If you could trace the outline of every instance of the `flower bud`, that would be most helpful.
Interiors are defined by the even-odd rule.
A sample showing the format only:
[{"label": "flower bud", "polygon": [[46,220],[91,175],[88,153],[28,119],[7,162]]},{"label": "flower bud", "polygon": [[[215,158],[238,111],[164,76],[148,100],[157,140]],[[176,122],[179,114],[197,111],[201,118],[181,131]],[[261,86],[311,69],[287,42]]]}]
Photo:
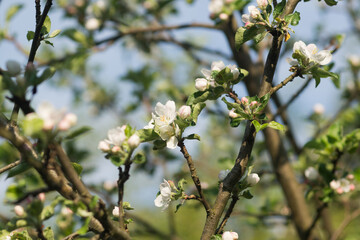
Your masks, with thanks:
[{"label": "flower bud", "polygon": [[68,130],[70,128],[76,124],[77,120],[77,116],[75,114],[71,113],[67,113],[61,121],[59,122],[58,126],[59,130],[64,131]]},{"label": "flower bud", "polygon": [[250,103],[250,107],[253,107],[257,105],[259,103],[257,101],[253,101]]},{"label": "flower bud", "polygon": [[21,205],[17,205],[14,207],[14,211],[16,215],[20,217],[24,215],[25,213],[24,209]]},{"label": "flower bud", "polygon": [[205,91],[208,87],[208,81],[204,78],[197,78],[195,81],[195,88],[199,91]]},{"label": "flower bud", "polygon": [[246,97],[242,97],[241,99],[241,103],[245,105],[247,105],[248,101],[249,101]]},{"label": "flower bud", "polygon": [[260,176],[259,178],[258,174],[254,173],[252,173],[248,175],[246,179],[247,183],[251,186],[253,186],[257,184],[260,180]]},{"label": "flower bud", "polygon": [[354,179],[354,175],[353,174],[349,174],[345,177],[349,180],[353,180]]},{"label": "flower bud", "polygon": [[120,213],[119,212],[119,207],[117,206],[115,206],[112,212],[113,216],[119,217]]},{"label": "flower bud", "polygon": [[239,116],[235,111],[234,109],[233,109],[229,111],[229,117],[232,118],[237,118]]},{"label": "flower bud", "polygon": [[106,152],[110,150],[110,147],[108,143],[104,141],[100,141],[98,145],[98,149],[104,152]]},{"label": "flower bud", "polygon": [[191,114],[191,107],[186,105],[184,105],[180,107],[179,110],[179,115],[181,119],[185,119],[189,117]]},{"label": "flower bud", "polygon": [[119,150],[121,150],[119,146],[115,146],[111,149],[112,153],[117,153],[121,151]]},{"label": "flower bud", "polygon": [[248,8],[250,16],[252,17],[250,18],[257,19],[260,17],[260,10],[258,9],[254,6],[249,6]]},{"label": "flower bud", "polygon": [[225,13],[221,13],[219,16],[220,19],[224,21],[228,20],[229,16],[229,15]]},{"label": "flower bud", "polygon": [[38,197],[41,202],[45,202],[45,197],[46,199],[45,192],[44,194],[43,192],[39,194]]},{"label": "flower bud", "polygon": [[238,238],[238,234],[235,232],[225,231],[222,235],[222,240],[237,240]]},{"label": "flower bud", "polygon": [[261,9],[266,9],[266,8],[268,5],[268,0],[257,0],[258,7]]},{"label": "flower bud", "polygon": [[354,184],[350,184],[349,187],[350,191],[354,191],[355,189],[355,185]]},{"label": "flower bud", "polygon": [[21,72],[21,68],[19,63],[15,61],[11,60],[8,60],[6,63],[6,65],[8,72],[11,76],[15,76],[19,74]]},{"label": "flower bud", "polygon": [[134,149],[139,146],[139,145],[141,141],[140,142],[140,138],[136,133],[131,136],[130,137],[128,140],[128,145],[129,143],[130,148]]},{"label": "flower bud", "polygon": [[323,105],[319,103],[318,103],[314,105],[313,109],[314,113],[318,115],[322,115],[324,113],[325,109]]},{"label": "flower bud", "polygon": [[93,31],[99,28],[100,26],[100,21],[98,19],[94,18],[91,18],[87,20],[85,24],[85,28],[90,31]]}]

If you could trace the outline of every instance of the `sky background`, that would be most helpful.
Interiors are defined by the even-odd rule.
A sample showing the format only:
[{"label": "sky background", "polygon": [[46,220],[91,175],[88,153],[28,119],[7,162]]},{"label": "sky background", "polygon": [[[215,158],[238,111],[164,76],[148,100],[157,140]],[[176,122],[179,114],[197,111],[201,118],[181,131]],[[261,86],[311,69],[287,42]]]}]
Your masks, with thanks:
[{"label": "sky background", "polygon": [[[94,150],[91,159],[91,163],[98,169],[84,181],[117,180],[117,169],[108,161],[104,160],[102,155],[96,148],[99,141],[106,137],[106,130],[116,126],[115,117],[110,113],[101,118],[89,117],[89,108],[85,106],[75,108],[71,104],[71,92],[65,88],[57,88],[45,83],[40,86],[32,104],[35,108],[42,101],[50,102],[58,108],[64,107],[78,115],[79,119],[78,125],[90,125],[95,129],[84,139],[80,139],[80,144]],[[314,104],[319,103],[323,104],[326,110],[325,114],[330,116],[334,114],[339,106],[338,97],[339,92],[328,79],[324,79],[318,88],[314,88],[314,83],[311,83],[304,93],[294,102],[288,115],[293,119],[299,119],[293,123],[297,131],[302,131],[300,142],[304,143],[309,138],[311,131],[307,122],[303,121],[312,111]],[[308,3],[300,3],[297,9],[301,14],[301,20],[299,25],[293,28],[296,33],[292,35],[308,44],[314,34],[315,28],[314,22],[322,21],[328,23],[325,33],[346,33],[351,31],[349,20],[344,12],[345,8],[342,1],[334,8],[327,7],[326,15],[322,14],[317,1],[312,1]],[[146,61],[135,51],[122,48],[117,44],[118,49],[111,48],[106,51],[92,55],[89,64],[102,65],[101,75],[104,82],[112,83],[117,81],[120,76],[126,73],[127,69],[140,67]],[[26,40],[26,31],[34,29],[34,2],[27,0],[2,0],[0,4],[0,28],[4,27],[5,13],[10,5],[20,3],[25,5],[19,14],[14,18],[9,27],[11,33],[16,33],[18,41],[29,50],[31,43]],[[168,24],[175,24],[195,22],[206,23],[211,23],[207,7],[209,1],[199,0],[190,6],[183,1],[178,1],[179,15],[169,19]],[[155,175],[150,177],[144,174],[137,176],[129,181],[129,188],[133,190],[127,196],[127,200],[137,199],[141,188],[141,194],[144,199],[154,199],[158,190],[158,185],[161,181],[162,172],[158,171]],[[207,30],[177,30],[174,35],[180,39],[190,35],[199,34],[206,42],[208,47],[230,53],[225,39],[222,34]],[[0,67],[4,68],[7,60],[16,60],[25,65],[27,58],[23,55],[10,43],[3,40],[0,44]],[[344,45],[334,56],[337,70],[346,66],[346,58],[350,53],[355,54],[359,53],[359,49],[347,48],[356,40],[346,37]],[[71,21],[62,19],[60,11],[52,11],[50,15],[52,22],[52,30],[65,28],[72,25]],[[280,91],[283,101],[291,97],[294,92],[303,84],[304,80],[299,78],[292,83],[293,86],[285,91]],[[279,64],[275,77],[276,81],[283,80],[288,74],[289,65],[284,61]],[[55,38],[53,41],[56,51],[66,48],[72,47],[70,42],[65,41],[61,38]],[[5,180],[6,174],[1,174],[0,179],[0,203],[2,201],[6,187],[12,180]],[[142,128],[147,123],[145,119],[134,123],[137,129]],[[163,46],[170,55],[179,50],[170,46]],[[154,208],[153,201],[142,201],[141,205]],[[0,204],[0,212],[5,207]],[[123,91],[124,96],[126,100],[126,91]],[[136,208],[137,202],[133,201]],[[347,83],[342,82],[342,86]]]}]

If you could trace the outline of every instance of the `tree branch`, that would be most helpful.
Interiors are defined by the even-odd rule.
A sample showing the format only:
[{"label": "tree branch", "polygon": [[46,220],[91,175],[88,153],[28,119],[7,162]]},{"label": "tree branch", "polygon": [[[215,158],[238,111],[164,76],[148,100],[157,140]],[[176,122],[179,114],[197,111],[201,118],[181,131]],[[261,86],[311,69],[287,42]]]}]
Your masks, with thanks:
[{"label": "tree branch", "polygon": [[14,162],[9,164],[8,165],[1,168],[0,169],[0,174],[2,174],[2,173],[11,169],[15,167],[21,163],[22,161],[20,160],[18,160]]}]

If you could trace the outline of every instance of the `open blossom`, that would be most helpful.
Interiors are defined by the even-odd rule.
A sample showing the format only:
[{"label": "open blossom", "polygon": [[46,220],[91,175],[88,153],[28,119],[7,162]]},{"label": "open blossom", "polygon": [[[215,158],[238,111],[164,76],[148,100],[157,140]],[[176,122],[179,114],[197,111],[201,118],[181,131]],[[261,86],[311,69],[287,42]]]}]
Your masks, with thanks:
[{"label": "open blossom", "polygon": [[252,173],[248,175],[246,179],[247,183],[251,186],[253,186],[257,184],[260,180],[260,176],[259,178],[258,174],[254,173]]},{"label": "open blossom", "polygon": [[325,109],[323,105],[319,103],[318,103],[314,105],[313,110],[315,114],[322,115],[325,111]]},{"label": "open blossom", "polygon": [[338,180],[332,180],[330,183],[330,187],[335,190],[338,194],[347,193],[355,189],[355,186],[350,181],[345,178],[342,178]]},{"label": "open blossom", "polygon": [[109,138],[99,142],[98,149],[99,149],[104,152],[106,152],[110,150],[112,150],[112,152],[118,152],[120,149],[120,147],[126,138],[125,131],[126,125],[121,126],[123,127],[117,127],[113,129],[110,129],[107,135],[108,137]]},{"label": "open blossom", "polygon": [[222,235],[222,240],[237,240],[238,238],[238,234],[235,232],[225,231]]},{"label": "open blossom", "polygon": [[162,210],[164,210],[168,208],[169,204],[171,201],[171,187],[169,183],[169,182],[164,179],[164,182],[160,184],[160,193],[156,198],[154,201],[155,206],[158,207],[162,207]]},{"label": "open blossom", "polygon": [[167,148],[173,149],[177,147],[178,141],[177,137],[180,135],[180,128],[174,122],[177,116],[176,109],[174,101],[167,101],[165,105],[158,102],[155,107],[155,113],[156,114],[152,113],[152,119],[149,123],[144,129],[154,129],[167,144]]},{"label": "open blossom", "polygon": [[59,123],[58,126],[59,130],[64,131],[68,130],[69,129],[76,124],[77,120],[77,116],[75,114],[71,113],[67,113]]},{"label": "open blossom", "polygon": [[[293,47],[293,51],[294,53],[298,53],[305,57],[309,62],[309,64],[312,63],[323,65],[330,63],[332,56],[331,52],[329,50],[325,50],[319,51],[318,50],[316,45],[311,43],[312,44],[306,45],[304,42],[300,41],[296,41]],[[297,61],[290,59],[287,61],[292,65],[297,65]]]},{"label": "open blossom", "polygon": [[222,0],[211,0],[211,1],[208,6],[208,9],[211,14],[219,14],[222,10],[224,3],[224,1]]},{"label": "open blossom", "polygon": [[305,171],[304,173],[306,178],[310,180],[311,181],[313,181],[317,179],[319,175],[318,171],[313,167],[308,167]]}]

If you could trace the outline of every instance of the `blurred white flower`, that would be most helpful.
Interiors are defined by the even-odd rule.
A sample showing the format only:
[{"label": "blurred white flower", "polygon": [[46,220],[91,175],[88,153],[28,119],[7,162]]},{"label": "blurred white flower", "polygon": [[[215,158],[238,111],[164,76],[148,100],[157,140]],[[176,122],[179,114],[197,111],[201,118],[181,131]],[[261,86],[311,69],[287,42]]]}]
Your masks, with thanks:
[{"label": "blurred white flower", "polygon": [[164,182],[160,184],[160,193],[156,198],[154,201],[155,206],[158,207],[162,207],[162,211],[163,211],[168,208],[169,204],[171,201],[171,187],[169,183],[169,182],[164,179]]},{"label": "blurred white flower", "polygon": [[318,115],[322,115],[325,111],[325,109],[323,105],[319,103],[318,103],[314,105],[313,109],[314,113]]},{"label": "blurred white flower", "polygon": [[232,74],[233,74],[233,78],[234,80],[238,78],[240,74],[240,72],[238,68],[237,69],[236,65],[228,65],[227,67],[230,69]]},{"label": "blurred white flower", "polygon": [[242,16],[242,20],[245,24],[245,27],[248,24],[252,23],[256,23],[258,19],[259,18],[261,17],[260,12],[260,11],[256,6],[250,5],[249,7],[248,5],[248,10],[249,14],[243,14]]},{"label": "blurred white flower", "polygon": [[25,212],[24,208],[20,205],[16,205],[14,208],[14,211],[17,216],[22,217],[25,213]]},{"label": "blurred white flower", "polygon": [[86,19],[85,26],[85,28],[90,31],[92,31],[97,30],[100,26],[100,22],[97,18],[93,17],[91,19],[90,17],[87,21]]},{"label": "blurred white flower", "polygon": [[239,115],[234,111],[236,110],[232,109],[229,111],[229,117],[232,118],[237,118]]},{"label": "blurred white flower", "polygon": [[58,126],[59,130],[65,131],[69,129],[76,124],[77,120],[77,116],[75,114],[71,113],[67,113],[62,119],[59,123]]},{"label": "blurred white flower", "polygon": [[257,0],[258,7],[261,9],[266,9],[266,7],[267,7],[269,3],[268,4],[268,0]]},{"label": "blurred white flower", "polygon": [[107,142],[103,141],[100,141],[98,145],[98,149],[104,152],[106,152],[110,150],[110,146]]},{"label": "blurred white flower", "polygon": [[119,212],[119,207],[117,206],[115,206],[112,211],[112,215],[118,217],[119,217],[120,213]]},{"label": "blurred white flower", "polygon": [[224,1],[222,0],[211,0],[211,1],[208,6],[208,9],[211,14],[219,14],[222,10],[224,3]]},{"label": "blurred white flower", "polygon": [[305,171],[305,177],[311,181],[313,181],[317,179],[319,175],[318,171],[313,167],[308,167]]},{"label": "blurred white flower", "polygon": [[12,60],[8,60],[6,63],[6,67],[8,72],[11,76],[16,76],[21,72],[21,68],[20,64],[16,61]]}]

